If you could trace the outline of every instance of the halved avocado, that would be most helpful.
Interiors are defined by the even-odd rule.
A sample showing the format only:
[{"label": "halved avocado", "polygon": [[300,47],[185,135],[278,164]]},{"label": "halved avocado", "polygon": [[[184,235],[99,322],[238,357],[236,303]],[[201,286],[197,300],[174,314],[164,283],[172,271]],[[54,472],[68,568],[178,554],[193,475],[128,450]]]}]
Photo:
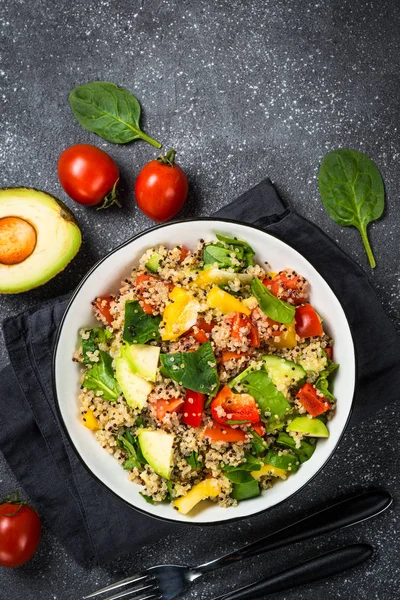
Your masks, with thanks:
[{"label": "halved avocado", "polygon": [[19,293],[39,286],[45,283],[65,268],[79,250],[81,243],[81,233],[73,215],[63,203],[47,193],[31,188],[2,188],[0,192],[0,293]]}]

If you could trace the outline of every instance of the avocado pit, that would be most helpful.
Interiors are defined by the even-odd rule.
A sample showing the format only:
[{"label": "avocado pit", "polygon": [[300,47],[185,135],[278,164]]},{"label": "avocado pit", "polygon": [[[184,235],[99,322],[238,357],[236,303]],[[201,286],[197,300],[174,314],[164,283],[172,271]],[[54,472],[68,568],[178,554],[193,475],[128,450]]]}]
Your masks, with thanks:
[{"label": "avocado pit", "polygon": [[7,265],[13,265],[21,263],[29,257],[35,249],[37,238],[36,230],[29,222],[18,217],[8,217],[0,218],[0,263]]}]

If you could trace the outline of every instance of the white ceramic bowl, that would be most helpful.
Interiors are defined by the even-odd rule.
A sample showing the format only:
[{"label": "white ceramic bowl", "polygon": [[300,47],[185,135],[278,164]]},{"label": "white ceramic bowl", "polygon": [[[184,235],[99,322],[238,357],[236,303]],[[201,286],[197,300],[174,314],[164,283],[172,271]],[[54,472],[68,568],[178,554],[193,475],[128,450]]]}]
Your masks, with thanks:
[{"label": "white ceramic bowl", "polygon": [[[350,330],[344,313],[338,300],[326,282],[306,259],[291,247],[276,238],[250,226],[225,220],[201,219],[174,223],[153,228],[126,242],[95,265],[83,280],[75,292],[67,308],[60,327],[54,355],[54,384],[59,413],[70,441],[89,472],[111,491],[134,508],[159,518],[190,523],[215,523],[248,516],[265,510],[288,498],[309,482],[331,457],[343,433],[350,415],[355,382],[355,363],[354,348]],[[285,268],[293,268],[305,277],[310,283],[312,303],[324,320],[324,327],[334,340],[335,361],[341,364],[334,380],[334,392],[337,398],[337,412],[329,424],[330,438],[318,440],[316,450],[311,459],[285,481],[277,481],[272,488],[256,498],[240,502],[238,507],[226,509],[212,503],[202,503],[201,509],[190,516],[182,516],[168,504],[150,505],[139,494],[140,487],[129,481],[127,474],[113,457],[103,450],[91,431],[83,426],[79,418],[77,397],[79,392],[79,365],[71,360],[77,345],[79,328],[95,324],[91,304],[94,297],[116,292],[122,279],[129,275],[132,267],[148,247],[160,244],[170,245],[181,243],[190,248],[195,246],[199,238],[213,238],[217,232],[246,240],[256,252],[255,259],[261,263],[268,261],[275,272]]]}]

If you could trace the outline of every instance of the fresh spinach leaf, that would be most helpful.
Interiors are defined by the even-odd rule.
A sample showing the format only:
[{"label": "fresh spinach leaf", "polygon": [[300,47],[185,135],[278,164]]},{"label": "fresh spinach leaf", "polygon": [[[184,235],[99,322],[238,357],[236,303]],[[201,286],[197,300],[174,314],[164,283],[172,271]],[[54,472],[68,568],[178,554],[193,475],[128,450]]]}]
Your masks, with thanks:
[{"label": "fresh spinach leaf", "polygon": [[[84,337],[81,337],[82,352],[83,356],[83,360],[85,364],[90,364],[94,361],[87,354],[93,354],[97,348],[95,341],[95,329],[89,330],[84,330]],[[90,336],[86,338],[87,334]]]},{"label": "fresh spinach leaf", "polygon": [[143,344],[153,340],[157,340],[160,338],[159,327],[162,319],[161,316],[153,316],[145,313],[141,307],[139,301],[127,301],[125,305],[125,311],[123,335],[124,342]]},{"label": "fresh spinach leaf", "polygon": [[253,372],[258,368],[261,368],[262,364],[263,363],[258,363],[258,365],[252,366],[250,366],[245,369],[229,382],[228,383],[227,385],[232,389],[236,388],[237,385],[241,384],[242,380],[244,380],[247,376],[249,374]]},{"label": "fresh spinach leaf", "polygon": [[270,290],[264,286],[258,278],[254,278],[251,283],[251,291],[255,298],[256,298],[261,309],[267,316],[279,323],[287,324],[292,323],[295,315],[295,307],[292,305],[285,302],[274,296]]},{"label": "fresh spinach leaf", "polygon": [[292,408],[290,403],[286,399],[282,393],[276,387],[265,371],[260,370],[248,374],[241,382],[241,383],[247,390],[250,395],[254,397],[263,415],[267,412],[271,413],[271,417],[274,418],[276,414],[280,417],[286,416]]},{"label": "fresh spinach leaf", "polygon": [[297,455],[301,463],[305,462],[310,459],[314,452],[315,448],[316,442],[314,438],[309,438],[306,440],[302,440],[299,447],[296,447],[296,443],[294,439],[285,432],[280,432],[276,441],[277,445],[285,447],[291,449],[295,455]]},{"label": "fresh spinach leaf", "polygon": [[[230,268],[236,271],[240,271],[246,267],[254,264],[253,257],[255,253],[251,247],[244,241],[231,238],[217,234],[217,238],[221,241],[220,242],[209,244],[204,247],[203,254],[203,260],[205,268],[211,267],[216,264],[220,269]],[[240,264],[236,264],[238,260]]]},{"label": "fresh spinach leaf", "polygon": [[233,251],[227,248],[222,244],[210,244],[205,246],[203,252],[203,257],[204,267],[206,268],[209,266],[216,264],[221,269],[230,267],[234,270],[239,270],[240,266],[235,264],[232,260]]},{"label": "fresh spinach leaf", "polygon": [[103,351],[99,351],[99,361],[92,364],[92,367],[87,371],[82,385],[90,390],[99,391],[103,391],[102,398],[111,401],[116,401],[121,394],[121,390],[117,381],[114,376],[114,372],[112,366],[112,359],[110,355]]},{"label": "fresh spinach leaf", "polygon": [[147,463],[142,454],[137,438],[133,436],[129,430],[126,430],[123,434],[119,434],[117,438],[117,442],[120,448],[124,449],[128,456],[128,457],[123,466],[124,469],[128,470],[136,467],[139,469],[142,465]]},{"label": "fresh spinach leaf", "polygon": [[267,454],[264,459],[264,463],[271,465],[277,468],[282,469],[289,471],[293,473],[297,471],[299,467],[298,463],[299,461],[298,457],[293,454],[280,454],[271,450]]},{"label": "fresh spinach leaf", "polygon": [[119,87],[112,83],[100,81],[97,81],[81,85],[72,90],[69,96],[69,102],[74,115],[82,127],[114,143],[123,144],[140,138],[156,147],[161,149],[161,144],[144,133],[140,128],[139,123],[141,108],[137,99],[125,89]]},{"label": "fresh spinach leaf", "polygon": [[229,479],[228,473],[231,473],[241,471],[256,471],[261,469],[262,463],[261,461],[250,454],[251,453],[245,453],[245,461],[237,466],[224,465],[221,470],[226,474]]},{"label": "fresh spinach leaf", "polygon": [[327,154],[324,158],[320,167],[318,178],[319,189],[322,201],[330,217],[338,224],[342,226],[355,226],[360,232],[371,268],[375,268],[376,264],[368,238],[367,231],[368,224],[380,218],[384,210],[384,185],[379,170],[373,161],[363,153],[349,149],[338,149]]},{"label": "fresh spinach leaf", "polygon": [[340,365],[332,362],[333,361],[328,360],[327,364],[324,370],[320,372],[319,376],[314,384],[317,389],[323,394],[325,398],[331,402],[335,401],[335,396],[330,392],[329,387],[330,382],[329,377]]},{"label": "fresh spinach leaf", "polygon": [[235,499],[239,501],[259,496],[261,492],[258,482],[254,479],[243,483],[233,484],[232,489],[231,496]]},{"label": "fresh spinach leaf", "polygon": [[150,504],[154,505],[158,504],[149,496],[148,496],[141,492],[138,493],[144,498],[146,502]]},{"label": "fresh spinach leaf", "polygon": [[198,453],[194,451],[192,451],[192,452],[189,456],[185,457],[187,462],[191,467],[193,470],[197,470],[201,465],[198,459]]},{"label": "fresh spinach leaf", "polygon": [[253,476],[249,473],[251,472],[238,468],[236,470],[228,471],[229,470],[224,471],[225,476],[233,483],[239,484],[244,483],[246,483],[254,480]]},{"label": "fresh spinach leaf", "polygon": [[[85,364],[92,364],[93,360],[87,354],[92,354],[98,349],[98,345],[106,343],[112,335],[110,331],[104,328],[95,328],[93,329],[88,329],[84,330],[84,335],[85,337],[81,336],[81,340],[83,359]],[[87,337],[87,333],[89,336]]]},{"label": "fresh spinach leaf", "polygon": [[188,389],[203,393],[212,393],[219,384],[219,380],[216,365],[216,360],[210,342],[206,342],[200,346],[196,352],[181,352],[170,354],[161,354],[160,359],[162,367],[162,374],[172,379]]},{"label": "fresh spinach leaf", "polygon": [[174,486],[173,482],[170,480],[166,480],[166,484],[167,488],[168,491],[166,496],[165,499],[167,499],[171,501],[173,500],[174,496],[173,497]]},{"label": "fresh spinach leaf", "polygon": [[242,255],[242,259],[246,264],[246,266],[251,266],[254,264],[253,257],[256,254],[252,248],[246,241],[228,237],[220,234],[216,234],[217,239],[222,242],[228,245],[237,251],[241,248],[243,252]]},{"label": "fresh spinach leaf", "polygon": [[267,443],[266,442],[255,430],[251,430],[251,436],[252,434],[251,443],[252,453],[257,456],[259,456],[263,455],[268,447]]}]

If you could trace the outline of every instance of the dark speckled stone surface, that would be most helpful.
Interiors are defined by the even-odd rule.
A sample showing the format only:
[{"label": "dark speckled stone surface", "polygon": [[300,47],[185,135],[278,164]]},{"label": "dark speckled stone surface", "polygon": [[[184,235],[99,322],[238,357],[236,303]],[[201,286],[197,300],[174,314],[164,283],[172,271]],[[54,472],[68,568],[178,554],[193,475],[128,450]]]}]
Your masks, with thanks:
[{"label": "dark speckled stone surface", "polygon": [[[67,100],[69,91],[78,84],[97,79],[112,81],[136,93],[144,108],[143,129],[178,152],[178,159],[190,177],[191,193],[181,216],[207,216],[268,174],[296,210],[322,227],[358,262],[369,269],[357,231],[337,227],[324,212],[318,194],[316,176],[321,159],[330,148],[351,147],[367,152],[378,164],[386,184],[387,206],[384,218],[369,229],[378,264],[372,277],[384,307],[400,330],[399,259],[400,220],[398,204],[399,176],[400,53],[398,49],[400,17],[399,1],[291,0],[198,2],[194,0],[141,1],[77,0],[3,2],[0,12],[2,42],[0,50],[0,186],[33,186],[57,195],[73,209],[82,227],[84,242],[81,252],[65,272],[43,287],[29,293],[0,299],[0,313],[3,318],[74,288],[89,267],[109,250],[152,223],[136,209],[130,189],[141,166],[157,153],[143,141],[119,148],[83,130],[72,116]],[[195,540],[183,534],[101,568],[87,570],[77,565],[49,531],[45,531],[38,553],[30,563],[16,570],[0,569],[0,600],[73,600],[113,580],[155,563],[204,561],[258,537],[338,495],[372,486],[384,487],[392,492],[396,501],[392,509],[377,519],[323,539],[276,552],[200,581],[184,598],[212,598],[227,589],[280,569],[321,550],[356,541],[370,541],[378,552],[367,565],[328,581],[275,596],[281,600],[332,599],[391,600],[399,596],[400,545],[399,540],[399,410],[392,404],[366,423],[347,432],[336,454],[319,476],[295,498],[261,516],[215,529],[199,529]],[[78,206],[66,197],[58,183],[56,165],[61,150],[76,142],[95,143],[109,152],[121,167],[124,207],[100,213]],[[0,455],[0,497],[17,485]],[[6,354],[0,338],[0,366],[6,363]]]}]

